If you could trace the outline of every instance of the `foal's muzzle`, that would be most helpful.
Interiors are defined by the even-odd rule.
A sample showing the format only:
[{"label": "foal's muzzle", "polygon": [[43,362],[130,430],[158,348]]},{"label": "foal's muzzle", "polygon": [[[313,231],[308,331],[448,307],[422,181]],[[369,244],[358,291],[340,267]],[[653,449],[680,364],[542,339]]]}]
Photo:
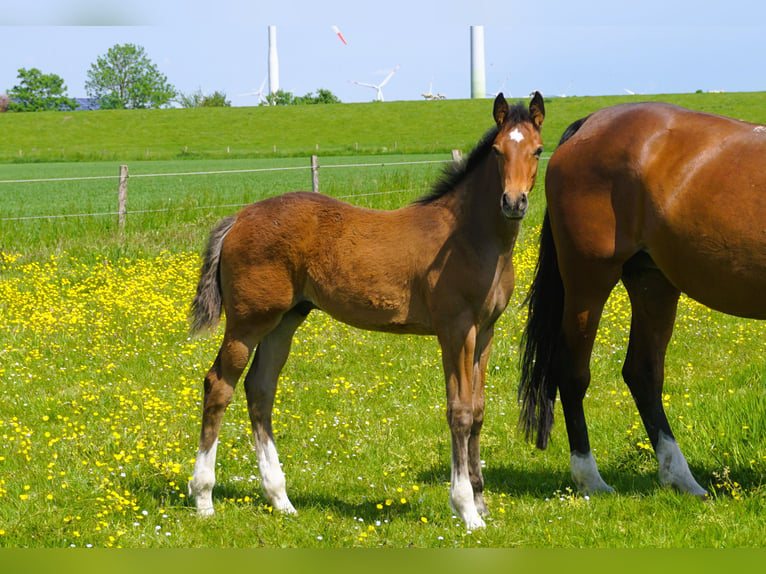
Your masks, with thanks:
[{"label": "foal's muzzle", "polygon": [[526,214],[528,207],[528,192],[522,192],[514,197],[507,192],[503,192],[501,199],[501,208],[504,216],[508,219],[522,219]]}]

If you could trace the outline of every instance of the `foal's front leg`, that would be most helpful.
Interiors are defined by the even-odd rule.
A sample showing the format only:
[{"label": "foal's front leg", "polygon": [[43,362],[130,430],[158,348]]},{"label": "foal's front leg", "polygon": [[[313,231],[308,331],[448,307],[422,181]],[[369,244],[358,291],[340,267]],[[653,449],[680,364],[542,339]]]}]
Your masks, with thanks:
[{"label": "foal's front leg", "polygon": [[[447,404],[447,418],[451,433],[452,445],[450,500],[451,507],[464,521],[468,529],[485,527],[485,522],[481,517],[477,508],[471,474],[469,470],[471,435],[474,427],[473,386],[474,363],[476,340],[476,327],[471,326],[463,338],[459,338],[460,329],[450,329],[439,337],[442,348],[442,356],[446,382]],[[478,459],[478,432],[475,436],[475,452]],[[477,478],[481,479],[480,469]]]},{"label": "foal's front leg", "polygon": [[491,327],[488,332],[480,333],[474,362],[472,404],[473,410],[473,420],[468,445],[468,460],[469,474],[473,490],[474,500],[478,513],[486,517],[489,513],[485,503],[483,494],[484,482],[481,467],[480,444],[480,434],[483,424],[485,404],[485,386],[487,365],[492,345],[493,331]]}]

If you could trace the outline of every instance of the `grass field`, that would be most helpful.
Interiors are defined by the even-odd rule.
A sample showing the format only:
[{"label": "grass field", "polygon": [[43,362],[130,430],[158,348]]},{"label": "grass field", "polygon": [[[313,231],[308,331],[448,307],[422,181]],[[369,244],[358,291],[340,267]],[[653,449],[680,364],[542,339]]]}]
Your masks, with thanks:
[{"label": "grass field", "polygon": [[[659,487],[655,460],[620,372],[629,326],[629,302],[621,287],[610,298],[594,354],[593,379],[586,405],[594,450],[604,477],[619,493],[587,498],[571,490],[565,429],[559,408],[549,450],[536,452],[516,431],[518,342],[524,319],[522,302],[535,264],[537,235],[544,208],[541,177],[516,250],[517,291],[499,323],[488,378],[488,407],[482,442],[490,521],[484,531],[468,532],[448,508],[449,445],[439,348],[433,338],[386,335],[355,330],[314,312],[296,335],[291,358],[282,374],[275,418],[276,438],[297,517],[275,516],[261,494],[243,394],[240,390],[224,421],[218,455],[217,516],[198,521],[185,491],[196,451],[203,375],[216,354],[221,332],[190,338],[186,315],[196,283],[200,252],[212,223],[241,204],[291,189],[310,188],[310,172],[298,171],[131,179],[127,229],[119,233],[115,216],[21,219],[29,216],[110,212],[116,207],[116,179],[0,184],[0,437],[0,547],[9,547],[483,547],[763,547],[766,455],[764,330],[762,323],[724,316],[683,298],[667,364],[666,409],[695,476],[713,495],[706,503]],[[265,109],[112,113],[0,115],[5,136],[0,144],[0,180],[116,175],[119,163],[129,162],[131,175],[305,166],[319,142],[322,165],[448,159],[450,149],[469,149],[491,123],[491,101],[371,104],[291,111]],[[321,169],[322,191],[370,207],[393,208],[423,194],[438,173],[439,163],[404,166]],[[661,98],[755,121],[766,121],[765,94],[697,94]],[[597,108],[629,98],[551,99],[544,129],[547,156],[568,123]],[[53,146],[54,141],[79,141],[77,148]],[[153,161],[142,158],[150,139]]]}]

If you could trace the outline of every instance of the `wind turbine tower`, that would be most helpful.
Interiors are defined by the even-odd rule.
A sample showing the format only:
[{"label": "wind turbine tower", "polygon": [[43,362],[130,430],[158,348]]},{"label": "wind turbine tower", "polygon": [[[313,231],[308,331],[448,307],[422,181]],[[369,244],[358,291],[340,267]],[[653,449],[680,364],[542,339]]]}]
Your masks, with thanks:
[{"label": "wind turbine tower", "polygon": [[483,26],[471,26],[470,30],[471,44],[471,99],[486,98],[485,54],[484,49],[484,31]]},{"label": "wind turbine tower", "polygon": [[269,92],[271,95],[279,90],[279,69],[277,51],[276,26],[270,25],[268,28],[268,43],[269,41],[268,64]]}]

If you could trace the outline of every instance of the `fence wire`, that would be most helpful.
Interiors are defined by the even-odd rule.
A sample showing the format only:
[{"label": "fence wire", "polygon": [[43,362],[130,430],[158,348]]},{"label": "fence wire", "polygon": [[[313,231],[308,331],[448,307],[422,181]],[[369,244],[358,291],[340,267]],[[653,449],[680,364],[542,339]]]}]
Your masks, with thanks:
[{"label": "fence wire", "polygon": [[[142,178],[176,177],[214,175],[223,175],[283,171],[312,170],[312,165],[304,166],[209,171],[142,174],[129,174],[127,179]],[[11,180],[0,180],[0,184],[17,184],[104,180],[120,180],[120,175],[112,175],[53,178],[21,179]],[[448,163],[452,160],[427,160],[408,162],[393,162],[319,165],[320,169],[358,168],[383,167]],[[15,221],[110,216],[120,215],[118,211],[106,212],[7,217],[0,217],[0,221]],[[224,208],[239,208],[249,204],[228,204],[205,206],[134,210],[129,210],[128,214],[139,214],[195,210],[206,210]],[[345,199],[412,192],[425,190],[405,189],[407,190],[395,190],[338,196],[338,199]],[[550,159],[546,157],[541,159]]]}]

